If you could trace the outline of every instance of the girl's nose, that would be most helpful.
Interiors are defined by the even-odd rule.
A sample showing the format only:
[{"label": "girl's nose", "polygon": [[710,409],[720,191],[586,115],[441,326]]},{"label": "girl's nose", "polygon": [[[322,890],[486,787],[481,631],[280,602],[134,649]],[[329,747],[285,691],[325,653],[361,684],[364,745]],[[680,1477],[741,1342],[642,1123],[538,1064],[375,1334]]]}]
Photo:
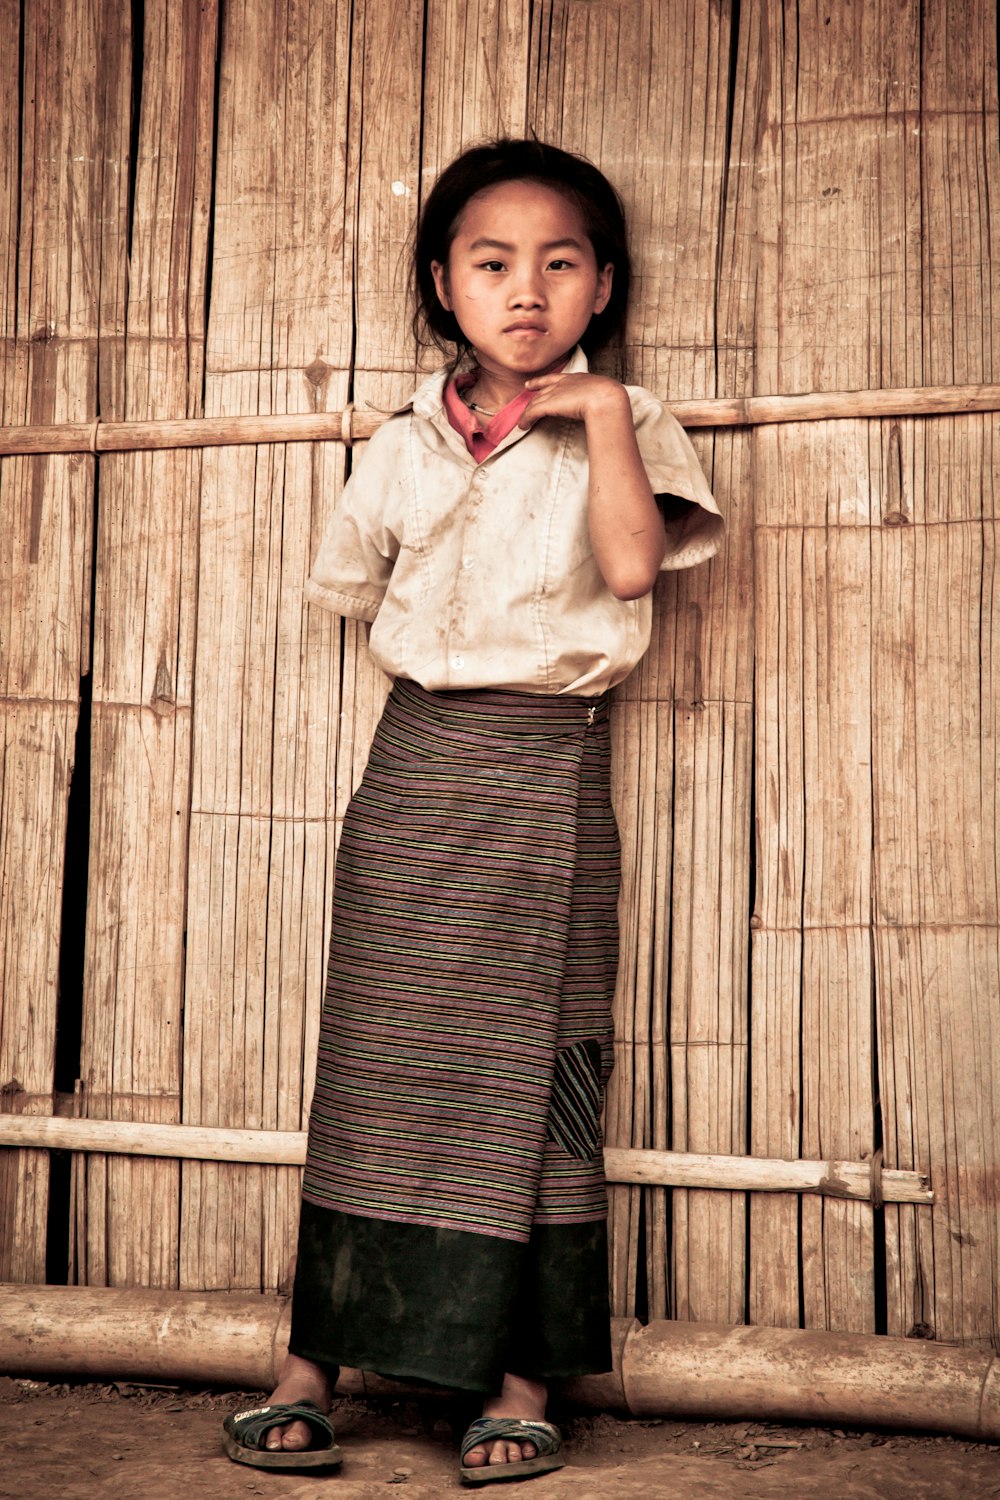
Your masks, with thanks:
[{"label": "girl's nose", "polygon": [[537,307],[543,305],[545,299],[544,288],[540,277],[535,273],[527,272],[516,281],[509,303],[515,307]]}]

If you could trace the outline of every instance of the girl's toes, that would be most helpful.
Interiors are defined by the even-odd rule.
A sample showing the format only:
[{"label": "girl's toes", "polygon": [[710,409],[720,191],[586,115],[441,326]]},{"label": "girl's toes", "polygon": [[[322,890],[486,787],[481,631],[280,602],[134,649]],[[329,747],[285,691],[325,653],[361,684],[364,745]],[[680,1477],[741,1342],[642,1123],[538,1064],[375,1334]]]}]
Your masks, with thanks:
[{"label": "girl's toes", "polygon": [[278,1427],[271,1429],[266,1440],[266,1447],[268,1451],[278,1451],[283,1449],[287,1451],[300,1451],[308,1447],[311,1441],[311,1433],[309,1428],[305,1423],[293,1422],[286,1428]]},{"label": "girl's toes", "polygon": [[491,1463],[502,1464],[513,1463],[520,1460],[520,1449],[517,1444],[501,1440],[494,1445],[491,1459]]},{"label": "girl's toes", "polygon": [[486,1463],[486,1453],[484,1447],[475,1447],[468,1452],[463,1460],[464,1464],[470,1467],[479,1467]]}]

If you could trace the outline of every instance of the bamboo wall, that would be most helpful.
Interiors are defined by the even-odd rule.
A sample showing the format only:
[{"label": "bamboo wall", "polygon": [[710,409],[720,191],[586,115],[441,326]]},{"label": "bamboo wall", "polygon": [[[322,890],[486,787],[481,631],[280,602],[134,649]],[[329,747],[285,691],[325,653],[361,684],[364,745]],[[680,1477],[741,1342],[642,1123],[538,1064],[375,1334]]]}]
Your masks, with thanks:
[{"label": "bamboo wall", "polygon": [[[424,187],[461,146],[489,133],[531,131],[594,158],[619,185],[630,209],[638,272],[629,340],[633,377],[669,400],[1000,382],[1000,306],[991,254],[1000,237],[996,14],[987,0],[371,0],[0,0],[2,423],[24,424],[339,412],[348,400],[384,409],[409,394],[417,370],[403,302],[407,235]],[[930,1173],[934,1207],[800,1193],[621,1185],[611,1189],[615,1312],[992,1341],[998,1328],[997,1099],[1000,1074],[995,682],[997,415],[989,413],[729,425],[693,436],[730,526],[725,552],[708,566],[661,582],[650,655],[617,695],[613,717],[625,878],[616,1071],[608,1103],[608,1144],[715,1156],[861,1161]],[[352,454],[332,441],[0,458],[0,1087],[8,1113],[299,1132],[309,1105],[337,831],[386,691],[354,628],[302,604],[301,583]],[[57,1182],[43,1149],[0,1151],[0,1279],[166,1287],[286,1288],[297,1213],[297,1167],[79,1152]]]}]

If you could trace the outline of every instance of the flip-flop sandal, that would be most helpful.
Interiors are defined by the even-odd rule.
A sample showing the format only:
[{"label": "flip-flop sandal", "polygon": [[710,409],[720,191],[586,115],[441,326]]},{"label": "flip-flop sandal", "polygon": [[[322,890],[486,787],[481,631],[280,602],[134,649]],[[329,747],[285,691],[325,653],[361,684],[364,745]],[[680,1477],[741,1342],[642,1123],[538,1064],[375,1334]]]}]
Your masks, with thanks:
[{"label": "flip-flop sandal", "polygon": [[[548,1422],[511,1418],[480,1418],[472,1422],[462,1441],[460,1477],[464,1484],[480,1484],[517,1481],[562,1468],[566,1464],[561,1452],[561,1438],[557,1428]],[[464,1460],[471,1449],[481,1446],[487,1447],[497,1440],[507,1440],[519,1443],[531,1443],[537,1448],[536,1457],[502,1464],[465,1465]]]},{"label": "flip-flop sandal", "polygon": [[[334,1441],[334,1429],[329,1419],[313,1402],[305,1400],[297,1403],[278,1403],[226,1415],[223,1425],[223,1444],[226,1452],[233,1461],[264,1469],[277,1470],[314,1470],[340,1467],[342,1460],[341,1450]],[[317,1446],[302,1450],[265,1449],[266,1435],[275,1426],[283,1427],[296,1420],[304,1421],[309,1427]]]}]

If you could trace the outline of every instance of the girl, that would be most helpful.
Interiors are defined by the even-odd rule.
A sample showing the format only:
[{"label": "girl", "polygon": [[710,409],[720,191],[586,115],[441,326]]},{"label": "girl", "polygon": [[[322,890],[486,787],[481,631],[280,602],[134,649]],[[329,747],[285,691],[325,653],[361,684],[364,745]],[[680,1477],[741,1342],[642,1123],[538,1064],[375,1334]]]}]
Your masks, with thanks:
[{"label": "girl", "polygon": [[609,796],[608,691],[632,670],[650,642],[652,588],[660,569],[688,567],[715,553],[723,525],[687,437],[654,395],[589,371],[587,356],[622,338],[631,276],[622,208],[614,189],[590,162],[534,140],[502,140],[466,151],[439,178],[422,211],[414,248],[418,316],[451,361],[377,432],[343,492],[306,587],[310,601],[371,623],[370,653],[394,683],[340,841],[330,962],[304,1185],[290,1352],[269,1406],[226,1419],[226,1450],[238,1461],[269,1467],[334,1467],[340,1458],[326,1414],[340,1363],[484,1395],[483,1413],[461,1444],[465,1483],[524,1477],[561,1466],[559,1433],[543,1419],[550,1380],[610,1369],[605,1193],[598,1114],[612,1062],[611,1008],[617,961],[618,839]]}]

